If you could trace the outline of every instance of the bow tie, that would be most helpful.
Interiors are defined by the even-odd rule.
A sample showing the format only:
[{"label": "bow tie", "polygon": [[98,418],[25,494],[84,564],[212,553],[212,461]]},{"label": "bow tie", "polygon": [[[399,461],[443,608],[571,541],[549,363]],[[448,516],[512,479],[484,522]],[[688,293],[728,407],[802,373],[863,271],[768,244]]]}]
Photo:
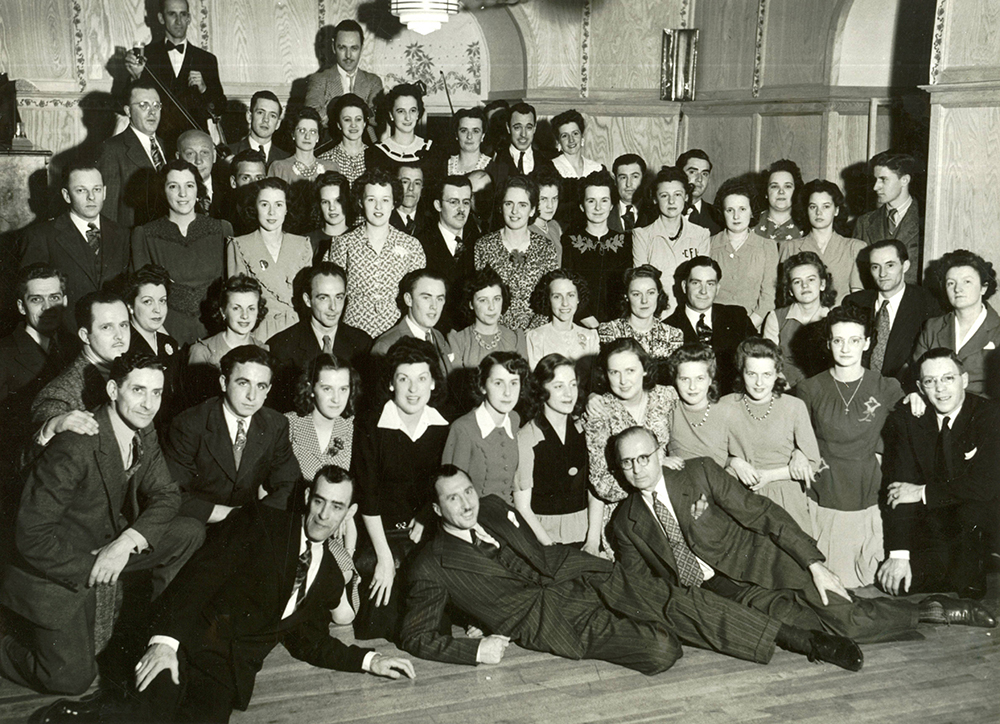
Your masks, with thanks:
[{"label": "bow tie", "polygon": [[176,51],[182,54],[184,53],[185,43],[175,44],[168,40],[165,43],[165,45],[167,52]]}]

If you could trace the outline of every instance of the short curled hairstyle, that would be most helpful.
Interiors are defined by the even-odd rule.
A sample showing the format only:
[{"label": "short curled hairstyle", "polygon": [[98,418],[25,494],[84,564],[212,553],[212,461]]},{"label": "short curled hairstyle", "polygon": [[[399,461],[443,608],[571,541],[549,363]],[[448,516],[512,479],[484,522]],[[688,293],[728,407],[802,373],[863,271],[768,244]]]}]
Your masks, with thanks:
[{"label": "short curled hairstyle", "polygon": [[623,284],[624,292],[622,300],[622,318],[627,318],[631,315],[630,294],[630,287],[633,281],[640,279],[649,279],[654,282],[657,293],[657,300],[654,315],[657,319],[669,308],[669,297],[662,284],[660,271],[655,267],[649,264],[644,264],[637,267],[633,267],[626,270],[623,275]]},{"label": "short curled hairstyle", "polygon": [[[525,422],[539,418],[543,413],[549,395],[544,386],[553,380],[557,369],[564,367],[568,367],[574,371],[574,377],[578,376],[575,362],[561,354],[553,353],[545,356],[537,363],[531,374],[527,393],[521,395],[525,402]],[[581,391],[571,415],[572,419],[579,419],[583,414],[586,407],[586,396]]]},{"label": "short curled hairstyle", "polygon": [[163,266],[149,262],[128,276],[128,284],[126,290],[125,301],[130,306],[134,305],[140,289],[143,285],[163,285],[169,297],[172,283],[169,273]]},{"label": "short curled hairstyle", "polygon": [[820,193],[825,193],[829,195],[837,211],[834,221],[835,225],[841,223],[846,215],[847,211],[844,194],[836,184],[830,181],[822,179],[814,179],[803,186],[800,194],[798,194],[800,205],[807,211],[812,195]]},{"label": "short curled hairstyle", "polygon": [[794,269],[801,266],[811,266],[815,268],[821,281],[826,281],[826,287],[820,292],[820,306],[828,308],[832,307],[836,300],[837,292],[835,288],[832,274],[816,252],[804,251],[787,258],[781,265],[781,275],[779,289],[779,308],[789,305],[795,301],[791,286],[791,276]]},{"label": "short curled hairstyle", "polygon": [[364,200],[367,186],[389,186],[393,197],[393,206],[403,197],[402,184],[396,174],[381,166],[373,166],[365,170],[353,183],[351,187],[351,196],[354,202],[356,219],[365,219],[364,208]]},{"label": "short curled hairstyle", "polygon": [[717,374],[718,369],[716,356],[712,347],[703,343],[697,342],[683,345],[667,358],[666,364],[668,377],[676,388],[678,371],[682,363],[701,362],[706,364],[708,374],[712,381],[709,387],[707,396],[710,402],[715,403],[720,399],[720,395]]},{"label": "short curled hairstyle", "polygon": [[390,347],[386,354],[384,367],[386,376],[383,382],[383,394],[386,399],[392,399],[392,387],[394,376],[401,365],[427,363],[436,387],[431,392],[431,405],[443,393],[444,383],[444,375],[440,365],[438,355],[434,345],[423,339],[406,336],[401,338]]},{"label": "short curled hairstyle", "polygon": [[539,187],[535,180],[529,176],[515,175],[509,175],[501,184],[496,196],[497,213],[502,219],[503,206],[508,192],[512,189],[522,189],[528,196],[530,205],[532,209],[532,213],[529,219],[529,223],[533,223],[537,219],[538,211]]},{"label": "short curled hairstyle", "polygon": [[601,366],[606,380],[608,376],[608,367],[609,361],[614,355],[629,352],[636,355],[643,369],[643,389],[648,391],[654,387],[656,377],[654,360],[642,345],[636,339],[630,338],[619,338],[610,342],[603,348],[601,356]]},{"label": "short curled hairstyle", "polygon": [[307,106],[300,109],[296,115],[292,127],[293,129],[297,127],[302,120],[311,120],[315,122],[319,128],[322,126],[322,122],[320,114],[316,109]]},{"label": "short curled hairstyle", "polygon": [[587,189],[594,187],[608,188],[613,202],[617,202],[617,183],[611,173],[603,168],[592,172],[579,181],[581,203],[585,197]]},{"label": "short curled hairstyle", "polygon": [[865,338],[870,338],[873,331],[873,312],[858,305],[850,304],[834,307],[824,319],[827,341],[832,340],[833,334],[832,330],[834,325],[840,323],[852,323],[860,325],[863,329]]},{"label": "short curled hairstyle", "polygon": [[328,106],[328,128],[334,141],[339,142],[342,136],[339,126],[339,120],[341,114],[345,108],[357,108],[362,112],[364,125],[368,124],[371,117],[371,111],[365,101],[359,96],[353,93],[348,93],[335,98]]},{"label": "short curled hairstyle", "polygon": [[485,143],[488,132],[488,123],[484,107],[477,106],[475,107],[458,109],[452,117],[453,131],[457,139],[458,130],[460,121],[467,118],[481,121],[483,131],[482,142]]},{"label": "short curled hairstyle", "polygon": [[507,310],[511,301],[511,293],[509,287],[490,264],[475,273],[472,277],[468,278],[463,286],[459,312],[467,325],[475,323],[474,304],[475,295],[482,290],[495,286],[499,287],[502,298],[501,314]]},{"label": "short curled hairstyle", "polygon": [[788,385],[782,375],[784,363],[783,353],[778,345],[772,341],[758,336],[752,336],[741,342],[736,351],[735,364],[737,371],[734,387],[737,393],[747,394],[742,372],[748,359],[772,359],[775,364],[776,379],[772,390],[774,397],[780,397]]},{"label": "short curled hairstyle", "polygon": [[319,228],[323,229],[323,220],[321,208],[321,190],[328,187],[334,187],[339,189],[339,201],[343,210],[349,228],[353,225],[355,214],[355,206],[352,201],[350,180],[341,173],[334,171],[329,171],[320,175],[315,182],[315,199],[314,220]]},{"label": "short curled hairstyle", "polygon": [[680,183],[684,189],[685,193],[685,207],[690,201],[691,195],[693,191],[693,185],[689,180],[686,173],[678,166],[661,166],[648,190],[651,204],[657,205],[657,197],[660,185],[672,182]]},{"label": "short curled hairstyle", "polygon": [[528,388],[531,371],[527,361],[519,353],[508,351],[494,351],[482,359],[478,366],[477,386],[474,392],[477,405],[486,399],[486,383],[494,367],[498,365],[509,373],[518,375],[520,381],[519,400],[524,397]]},{"label": "short curled hairstyle", "polygon": [[580,306],[583,306],[589,297],[589,288],[584,278],[576,272],[565,268],[559,268],[545,273],[536,284],[529,299],[529,306],[536,314],[551,319],[552,313],[550,299],[550,287],[553,282],[562,279],[572,282],[576,287]]},{"label": "short curled hairstyle", "polygon": [[175,158],[167,162],[158,172],[161,182],[161,186],[165,192],[168,176],[172,172],[181,172],[185,171],[189,172],[193,175],[197,189],[197,197],[201,198],[205,196],[206,192],[205,186],[196,167],[190,162],[183,159],[179,159]]},{"label": "short curled hairstyle", "polygon": [[570,124],[576,124],[580,130],[581,136],[585,131],[585,122],[581,113],[575,109],[568,109],[558,114],[551,119],[550,124],[551,128],[558,140],[561,127]]},{"label": "short curled hairstyle", "polygon": [[416,83],[404,83],[396,85],[388,91],[385,101],[387,111],[389,115],[390,125],[394,128],[392,121],[392,113],[395,103],[399,98],[406,97],[410,97],[414,98],[417,104],[419,118],[423,117],[425,108],[423,99],[425,92],[422,84]]},{"label": "short curled hairstyle", "polygon": [[355,412],[357,400],[360,393],[361,383],[360,376],[347,359],[341,359],[332,354],[320,354],[308,363],[298,378],[294,398],[294,404],[296,412],[301,417],[309,414],[314,410],[315,402],[314,386],[319,382],[321,373],[328,370],[337,371],[344,370],[348,371],[350,390],[347,404],[341,415],[345,419],[352,417]]},{"label": "short curled hairstyle", "polygon": [[253,329],[256,329],[267,315],[267,305],[262,288],[258,280],[245,274],[241,273],[225,279],[222,283],[217,300],[216,308],[219,321],[225,322],[225,310],[229,303],[230,296],[239,293],[255,293],[258,297],[257,317]]},{"label": "short curled hairstyle", "polygon": [[266,177],[246,186],[247,194],[245,205],[242,207],[244,220],[252,229],[259,226],[257,203],[262,192],[268,189],[277,190],[283,192],[287,206],[290,187],[286,180],[276,177]]},{"label": "short curled hairstyle", "polygon": [[744,177],[737,177],[726,180],[722,183],[715,197],[716,204],[721,212],[724,210],[727,197],[732,196],[742,196],[746,198],[750,207],[751,215],[751,219],[756,218],[760,210],[759,198],[756,187]]},{"label": "short curled hairstyle", "polygon": [[940,275],[940,283],[942,288],[946,288],[946,276],[948,271],[954,267],[967,266],[976,270],[984,287],[983,300],[989,299],[998,289],[997,274],[993,264],[977,254],[965,249],[959,249],[943,255],[934,266]]},{"label": "short curled hairstyle", "polygon": [[794,186],[796,192],[800,190],[804,183],[799,166],[794,162],[788,159],[781,159],[772,163],[767,170],[764,178],[765,186],[770,183],[771,176],[776,173],[783,172],[789,173],[792,177]]}]

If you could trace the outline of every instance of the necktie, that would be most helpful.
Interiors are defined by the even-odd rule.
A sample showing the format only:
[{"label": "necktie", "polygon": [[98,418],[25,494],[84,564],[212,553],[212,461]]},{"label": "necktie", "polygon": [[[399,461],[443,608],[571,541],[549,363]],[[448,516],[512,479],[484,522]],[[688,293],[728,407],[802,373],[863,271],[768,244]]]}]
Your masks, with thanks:
[{"label": "necktie", "polygon": [[523,175],[524,173],[524,162],[525,152],[521,150],[517,163],[517,168],[518,174]]},{"label": "necktie", "polygon": [[158,172],[165,163],[165,161],[156,139],[151,137],[151,156],[154,167]]},{"label": "necktie", "polygon": [[474,529],[470,529],[470,533],[473,546],[475,547],[489,557],[494,558],[499,552],[499,547],[491,542],[486,540],[477,534]]},{"label": "necktie", "polygon": [[196,204],[197,212],[208,216],[211,205],[211,200],[207,197],[202,197],[197,200]]},{"label": "necktie", "polygon": [[174,51],[178,52],[182,54],[184,53],[185,46],[184,42],[177,44],[172,43],[171,41],[167,40],[165,43],[165,45],[167,52]]},{"label": "necktie", "polygon": [[951,439],[950,416],[943,417],[942,425],[937,438],[935,453],[935,467],[936,475],[941,482],[950,481],[952,468],[951,461]]},{"label": "necktie", "polygon": [[887,213],[890,233],[894,233],[897,227],[898,209],[890,207]]},{"label": "necktie", "polygon": [[138,433],[133,436],[132,443],[132,461],[125,473],[126,480],[131,479],[140,467],[142,458],[143,451],[141,439]]},{"label": "necktie", "polygon": [[636,219],[635,218],[634,207],[631,205],[627,205],[626,213],[622,216],[623,228],[624,230],[629,231],[634,228]]},{"label": "necktie", "polygon": [[100,230],[95,223],[91,222],[87,226],[86,239],[88,244],[92,252],[96,255],[100,253],[101,235]]},{"label": "necktie", "polygon": [[308,571],[311,564],[312,556],[312,547],[307,540],[305,551],[299,555],[295,578],[294,587],[297,592],[296,597],[296,609],[300,606],[306,595],[306,587]]},{"label": "necktie", "polygon": [[705,314],[701,312],[695,330],[700,342],[707,344],[711,344],[712,338],[712,328],[707,325],[705,321]]},{"label": "necktie", "polygon": [[667,508],[658,499],[656,493],[653,493],[653,503],[657,518],[663,526],[673,551],[678,567],[679,579],[682,585],[691,586],[699,586],[704,579],[704,575],[694,554],[684,539],[677,521]]},{"label": "necktie", "polygon": [[876,329],[875,344],[870,357],[869,369],[881,372],[890,331],[889,312],[889,300],[883,300],[878,312],[876,322]]},{"label": "necktie", "polygon": [[243,419],[239,419],[236,436],[233,446],[233,450],[236,470],[239,469],[243,452],[247,443],[247,439],[245,427],[245,423]]},{"label": "necktie", "polygon": [[349,91],[347,92],[353,93],[355,84],[356,75],[357,74],[348,76],[349,82]]},{"label": "necktie", "polygon": [[323,335],[322,340],[322,353],[328,355],[332,354],[332,338],[328,335]]},{"label": "necktie", "polygon": [[454,240],[455,242],[455,250],[453,256],[457,257],[461,254],[464,249],[462,237],[460,235],[456,235]]}]

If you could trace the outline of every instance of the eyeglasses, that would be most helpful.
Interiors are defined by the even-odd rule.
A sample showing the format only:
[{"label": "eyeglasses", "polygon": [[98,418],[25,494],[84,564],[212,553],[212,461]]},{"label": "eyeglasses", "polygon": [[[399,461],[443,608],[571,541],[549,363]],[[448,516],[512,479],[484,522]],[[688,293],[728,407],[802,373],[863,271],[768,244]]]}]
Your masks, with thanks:
[{"label": "eyeglasses", "polygon": [[159,110],[163,107],[161,102],[142,101],[130,104],[144,112],[151,110]]},{"label": "eyeglasses", "polygon": [[953,385],[959,377],[954,374],[946,374],[939,377],[925,377],[920,380],[921,386],[926,389],[933,389],[939,386],[947,387]]},{"label": "eyeglasses", "polygon": [[640,455],[633,458],[624,458],[620,459],[620,464],[623,470],[634,472],[638,466],[639,467],[643,468],[647,466],[656,452],[648,454]]}]

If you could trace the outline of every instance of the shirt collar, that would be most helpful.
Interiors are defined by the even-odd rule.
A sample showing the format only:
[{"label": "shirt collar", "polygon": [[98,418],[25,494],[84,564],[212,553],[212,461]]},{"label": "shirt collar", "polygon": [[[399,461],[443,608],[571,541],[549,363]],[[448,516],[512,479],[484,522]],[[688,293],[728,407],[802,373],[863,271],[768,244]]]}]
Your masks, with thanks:
[{"label": "shirt collar", "polygon": [[[134,126],[130,124],[129,127],[138,139],[151,161],[152,161],[152,150],[153,137],[147,135],[141,132]],[[162,146],[158,144],[162,155],[166,158],[163,152]]]},{"label": "shirt collar", "polygon": [[896,220],[897,226],[914,201],[912,196],[908,196],[906,200],[898,205],[894,205],[892,202],[888,202],[888,206],[895,209],[897,212],[897,218]]},{"label": "shirt collar", "polygon": [[710,327],[712,327],[712,306],[702,312],[694,309],[685,304],[685,313],[693,328],[696,328],[696,326],[701,314],[705,314],[705,324]]},{"label": "shirt collar", "polygon": [[439,220],[438,227],[444,241],[450,253],[454,256],[457,246],[456,240],[457,236],[456,233]]},{"label": "shirt collar", "polygon": [[111,424],[122,458],[124,467],[127,468],[131,464],[132,446],[137,431],[131,428],[119,415],[113,403],[109,403],[108,407]]},{"label": "shirt collar", "polygon": [[318,345],[322,348],[323,344],[323,336],[330,336],[332,345],[335,342],[336,334],[339,325],[331,330],[324,328],[310,313],[310,326],[317,340]]},{"label": "shirt collar", "polygon": [[109,364],[100,359],[93,351],[89,345],[83,345],[82,353],[87,361],[98,369],[104,378],[107,379],[109,372]]},{"label": "shirt collar", "polygon": [[338,63],[336,67],[342,82],[342,87],[346,93],[350,86],[350,80],[357,77],[358,69],[352,74],[347,73]]},{"label": "shirt collar", "polygon": [[404,317],[404,321],[414,337],[425,340],[427,339],[427,334],[429,333],[433,336],[432,330],[425,330],[416,323],[411,317],[408,312]]},{"label": "shirt collar", "polygon": [[[511,143],[509,150],[512,160],[516,163],[522,151],[518,149]],[[526,163],[529,159],[533,159],[533,147],[529,146],[529,148],[522,152],[526,155],[524,157]]]},{"label": "shirt collar", "polygon": [[653,488],[641,491],[642,496],[651,508],[653,504],[653,494],[655,493],[658,500],[666,506],[673,512],[669,497],[666,488],[661,468],[657,482]]},{"label": "shirt collar", "polygon": [[501,427],[510,439],[514,439],[509,414],[505,414],[502,421],[499,425],[494,422],[492,417],[487,409],[487,403],[483,401],[475,411],[475,419],[483,440],[496,429]]},{"label": "shirt collar", "polygon": [[245,432],[248,432],[252,421],[252,415],[244,418],[236,415],[229,407],[224,399],[221,401],[224,418],[230,435],[231,440],[235,440],[238,427],[238,420],[243,420],[245,424]]},{"label": "shirt collar", "polygon": [[[44,348],[45,346],[42,341],[42,337],[38,331],[38,330],[34,328],[27,324],[24,324],[25,331],[33,341],[40,346]],[[50,340],[53,338],[47,338]]]},{"label": "shirt collar", "polygon": [[957,418],[961,412],[962,408],[964,405],[964,399],[963,403],[946,415],[935,412],[937,425],[939,431],[941,430],[945,416],[949,418],[949,427],[953,429]]},{"label": "shirt collar", "polygon": [[90,222],[91,223],[95,224],[99,231],[101,227],[100,220],[100,215],[92,221],[89,221],[77,215],[74,211],[70,210],[69,215],[71,221],[84,237],[86,236]]},{"label": "shirt collar", "polygon": [[391,400],[385,403],[380,417],[377,423],[377,428],[401,431],[414,442],[420,438],[430,426],[449,426],[447,420],[434,408],[428,405],[424,407],[413,434],[409,432],[403,424],[398,408],[394,402]]},{"label": "shirt collar", "polygon": [[263,143],[256,141],[249,133],[247,137],[248,146],[253,150],[260,150],[266,157],[272,144],[271,139]]}]

